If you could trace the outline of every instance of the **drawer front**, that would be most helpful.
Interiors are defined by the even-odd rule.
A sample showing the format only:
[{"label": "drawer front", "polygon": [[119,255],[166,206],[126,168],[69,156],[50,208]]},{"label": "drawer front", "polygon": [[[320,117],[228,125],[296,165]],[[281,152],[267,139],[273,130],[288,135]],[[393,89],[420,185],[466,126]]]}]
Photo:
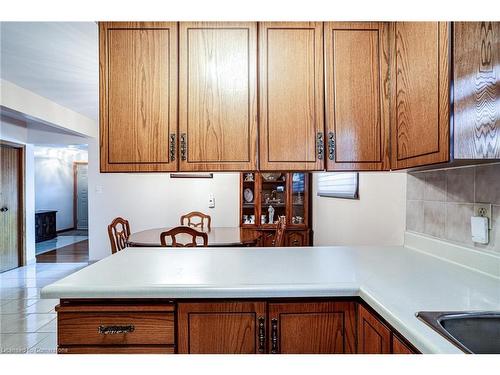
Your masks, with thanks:
[{"label": "drawer front", "polygon": [[58,346],[76,345],[174,345],[174,314],[162,312],[112,312],[107,313],[99,312],[58,312]]}]

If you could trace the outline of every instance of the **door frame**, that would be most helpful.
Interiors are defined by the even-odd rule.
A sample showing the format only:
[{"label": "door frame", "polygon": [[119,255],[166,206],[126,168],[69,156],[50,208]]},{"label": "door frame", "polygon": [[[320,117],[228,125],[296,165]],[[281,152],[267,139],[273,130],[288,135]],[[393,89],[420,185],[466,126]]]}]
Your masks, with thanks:
[{"label": "door frame", "polygon": [[26,145],[24,144],[14,142],[0,139],[0,146],[6,146],[18,149],[19,153],[19,163],[18,167],[19,169],[18,192],[19,199],[18,206],[18,250],[19,268],[26,265],[26,200],[25,194],[26,190],[25,183],[26,185],[25,171],[26,149]]},{"label": "door frame", "polygon": [[88,167],[88,161],[73,161],[73,228],[70,229],[76,230],[77,228],[77,169],[78,165],[85,165],[85,163]]}]

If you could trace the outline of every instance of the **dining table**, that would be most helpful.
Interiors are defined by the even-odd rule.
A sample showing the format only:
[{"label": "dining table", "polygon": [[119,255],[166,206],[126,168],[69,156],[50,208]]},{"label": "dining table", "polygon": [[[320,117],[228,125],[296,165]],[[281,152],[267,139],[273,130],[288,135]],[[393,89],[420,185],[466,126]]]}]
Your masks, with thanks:
[{"label": "dining table", "polygon": [[[232,246],[236,247],[247,246],[251,246],[256,244],[258,240],[258,235],[246,232],[238,227],[213,227],[209,230],[206,228],[202,229],[196,228],[195,229],[201,232],[207,233],[208,237],[208,247],[228,247]],[[160,227],[162,228],[157,228],[140,231],[135,233],[131,233],[127,241],[127,245],[130,247],[161,247],[160,234],[175,227]],[[184,234],[178,234],[176,237],[178,243],[184,243],[191,242],[191,236]],[[203,244],[201,236],[196,238],[197,242],[201,245]],[[166,237],[168,247],[171,243],[171,237]]]}]

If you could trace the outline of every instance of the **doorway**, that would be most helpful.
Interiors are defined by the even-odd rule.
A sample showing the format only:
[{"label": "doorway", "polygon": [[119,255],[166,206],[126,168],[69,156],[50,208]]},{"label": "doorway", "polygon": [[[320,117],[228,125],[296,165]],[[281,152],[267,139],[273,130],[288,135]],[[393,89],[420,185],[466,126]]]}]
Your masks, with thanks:
[{"label": "doorway", "polygon": [[0,273],[23,265],[24,259],[24,211],[23,202],[24,170],[23,166],[24,162],[24,147],[13,143],[0,141]]}]

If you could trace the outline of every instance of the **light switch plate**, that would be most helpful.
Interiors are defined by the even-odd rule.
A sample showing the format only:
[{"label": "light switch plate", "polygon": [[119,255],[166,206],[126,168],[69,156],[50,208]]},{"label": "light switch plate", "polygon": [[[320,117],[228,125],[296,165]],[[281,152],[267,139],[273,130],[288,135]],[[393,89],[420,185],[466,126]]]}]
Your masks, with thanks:
[{"label": "light switch plate", "polygon": [[492,230],[492,204],[486,203],[475,203],[474,206],[474,216],[488,217],[488,228]]}]

